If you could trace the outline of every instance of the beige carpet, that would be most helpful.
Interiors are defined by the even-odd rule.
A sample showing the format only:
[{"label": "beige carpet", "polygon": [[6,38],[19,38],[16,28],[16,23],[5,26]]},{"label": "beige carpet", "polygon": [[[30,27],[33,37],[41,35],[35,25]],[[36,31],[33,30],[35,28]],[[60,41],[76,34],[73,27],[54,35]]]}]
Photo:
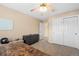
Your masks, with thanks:
[{"label": "beige carpet", "polygon": [[79,50],[75,48],[65,46],[61,45],[48,43],[47,40],[40,40],[40,41],[32,45],[34,48],[41,50],[41,51],[46,53],[52,56],[79,56]]}]

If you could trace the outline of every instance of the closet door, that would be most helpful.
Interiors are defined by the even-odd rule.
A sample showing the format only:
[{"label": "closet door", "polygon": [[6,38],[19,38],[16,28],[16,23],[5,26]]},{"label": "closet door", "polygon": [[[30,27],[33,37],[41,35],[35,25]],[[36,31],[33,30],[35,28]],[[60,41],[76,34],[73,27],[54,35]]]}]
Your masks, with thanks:
[{"label": "closet door", "polygon": [[77,16],[77,28],[76,39],[76,48],[78,48],[79,50],[79,16]]},{"label": "closet door", "polygon": [[63,19],[63,27],[64,33],[63,31],[64,41],[64,45],[66,45],[72,47],[76,47],[77,35],[78,31],[77,33],[78,27],[78,21],[77,16],[71,16],[73,17],[68,17]]},{"label": "closet door", "polygon": [[52,37],[53,43],[59,44],[63,45],[63,20],[60,20],[63,18],[55,18],[52,22]]}]

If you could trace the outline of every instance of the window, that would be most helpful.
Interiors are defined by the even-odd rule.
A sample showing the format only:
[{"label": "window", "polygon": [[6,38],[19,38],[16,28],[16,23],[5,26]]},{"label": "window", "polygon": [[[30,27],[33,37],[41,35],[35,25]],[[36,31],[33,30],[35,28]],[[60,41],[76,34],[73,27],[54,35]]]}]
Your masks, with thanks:
[{"label": "window", "polygon": [[0,30],[12,30],[13,28],[13,21],[9,19],[0,19]]}]

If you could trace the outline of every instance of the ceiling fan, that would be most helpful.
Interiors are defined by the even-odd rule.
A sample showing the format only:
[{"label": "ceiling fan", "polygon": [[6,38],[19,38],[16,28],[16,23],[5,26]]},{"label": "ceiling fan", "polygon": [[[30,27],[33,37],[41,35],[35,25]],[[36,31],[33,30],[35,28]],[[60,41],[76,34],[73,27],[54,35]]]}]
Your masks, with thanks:
[{"label": "ceiling fan", "polygon": [[29,11],[33,12],[37,12],[37,11],[41,12],[54,11],[54,7],[50,4],[46,3],[42,3],[36,8],[34,8]]}]

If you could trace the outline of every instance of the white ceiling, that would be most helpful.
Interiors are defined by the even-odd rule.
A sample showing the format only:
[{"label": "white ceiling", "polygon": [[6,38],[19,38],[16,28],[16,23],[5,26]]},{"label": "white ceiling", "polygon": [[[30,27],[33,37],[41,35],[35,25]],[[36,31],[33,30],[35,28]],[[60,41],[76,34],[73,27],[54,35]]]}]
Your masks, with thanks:
[{"label": "white ceiling", "polygon": [[43,13],[39,12],[31,12],[30,10],[39,6],[41,4],[39,3],[3,3],[5,4],[0,4],[3,5],[9,8],[16,10],[25,14],[27,14],[41,20],[45,20],[50,16],[64,12],[74,10],[79,9],[79,3],[52,3],[51,9],[52,8],[56,9],[54,10],[56,11]]}]

